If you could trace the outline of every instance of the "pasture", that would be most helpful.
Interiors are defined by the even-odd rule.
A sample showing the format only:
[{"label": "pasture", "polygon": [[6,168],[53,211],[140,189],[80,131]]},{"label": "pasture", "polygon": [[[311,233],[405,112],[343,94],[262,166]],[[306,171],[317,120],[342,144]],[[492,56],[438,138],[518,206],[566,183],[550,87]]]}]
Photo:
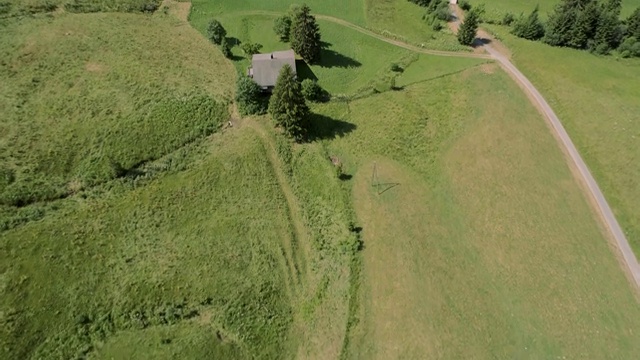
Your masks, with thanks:
[{"label": "pasture", "polygon": [[[343,104],[324,104],[314,110],[351,125],[355,130],[325,143],[329,153],[341,157],[354,177],[349,190],[363,235],[363,273],[358,326],[351,330],[348,353],[352,358],[560,358],[564,357],[629,358],[639,350],[634,336],[640,327],[638,304],[597,220],[543,120],[513,82],[495,64],[483,64],[464,71],[405,86],[404,90],[381,94]],[[427,56],[410,66],[438,61]]]},{"label": "pasture", "polygon": [[[262,43],[264,52],[286,48],[271,31],[274,12],[286,11],[289,1],[218,2],[197,0],[189,19],[193,27],[171,14],[185,9],[170,2],[168,14],[78,14],[61,13],[3,20],[0,54],[0,112],[10,116],[0,122],[0,226],[0,358],[322,358],[630,358],[639,352],[640,308],[598,222],[543,120],[514,83],[495,64],[487,60],[419,55],[327,20],[319,20],[325,46],[320,64],[299,67],[301,77],[314,77],[335,97],[329,102],[312,104],[311,141],[297,145],[285,139],[267,116],[239,118],[232,103],[236,75],[245,71],[248,61],[236,46],[230,62],[202,35],[211,16],[219,19],[233,39]],[[308,2],[313,11],[369,27],[393,27],[411,42],[424,35],[418,14],[408,18],[414,7],[406,1],[318,1]],[[452,35],[440,32],[431,43],[456,41]],[[338,158],[344,171],[339,175],[330,158]]]},{"label": "pasture", "polygon": [[604,193],[636,254],[640,257],[640,206],[636,199],[640,198],[640,187],[637,180],[640,176],[640,149],[637,145],[640,138],[640,124],[637,120],[640,109],[640,59],[619,59],[615,57],[601,57],[571,49],[553,48],[540,43],[526,41],[510,35],[503,27],[490,27],[513,52],[513,61],[541,92],[560,118]]}]

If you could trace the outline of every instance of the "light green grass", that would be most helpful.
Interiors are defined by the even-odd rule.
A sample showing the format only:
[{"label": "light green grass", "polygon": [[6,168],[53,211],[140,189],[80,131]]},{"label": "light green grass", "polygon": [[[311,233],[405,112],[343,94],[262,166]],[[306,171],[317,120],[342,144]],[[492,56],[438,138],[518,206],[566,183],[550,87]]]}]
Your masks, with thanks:
[{"label": "light green grass", "polygon": [[[484,4],[487,11],[487,15],[497,20],[501,19],[503,15],[509,12],[517,16],[522,13],[529,14],[538,4],[542,19],[546,19],[550,13],[552,13],[556,5],[560,3],[560,0],[543,0],[527,2],[528,1],[510,0],[495,0],[490,2],[479,0],[469,0],[469,3],[475,6],[482,4]],[[622,0],[622,8],[621,15],[624,19],[633,12],[640,4],[640,0]]]},{"label": "light green grass", "polygon": [[640,176],[640,148],[638,144],[640,137],[640,124],[637,120],[640,113],[640,59],[618,59],[614,57],[599,57],[588,53],[570,49],[553,48],[540,43],[526,41],[513,37],[500,27],[491,27],[512,51],[514,62],[542,93],[558,115],[603,191],[634,250],[640,257],[640,201],[640,186],[638,180]]},{"label": "light green grass", "polygon": [[[584,195],[567,166],[561,152],[542,119],[511,79],[495,65],[484,65],[478,68],[405,87],[404,91],[390,92],[343,104],[326,104],[314,109],[332,118],[351,124],[355,129],[341,137],[326,141],[327,152],[341,157],[353,179],[353,201],[364,240],[361,309],[355,314],[360,324],[351,330],[348,353],[351,358],[585,358],[631,358],[639,349],[634,335],[640,330],[638,303]],[[371,187],[374,162],[381,187]]]}]

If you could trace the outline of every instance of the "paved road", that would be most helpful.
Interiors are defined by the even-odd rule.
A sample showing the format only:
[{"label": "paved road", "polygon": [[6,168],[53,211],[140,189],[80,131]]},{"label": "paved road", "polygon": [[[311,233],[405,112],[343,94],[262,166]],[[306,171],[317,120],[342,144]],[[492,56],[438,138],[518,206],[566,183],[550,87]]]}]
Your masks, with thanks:
[{"label": "paved road", "polygon": [[[514,80],[518,82],[536,103],[545,117],[568,156],[580,175],[581,179],[587,187],[596,204],[601,217],[611,234],[626,266],[636,286],[640,288],[640,265],[611,209],[598,185],[574,145],[559,119],[547,102],[531,82],[512,64],[509,59],[496,50],[489,44],[482,45],[489,55],[474,53],[450,52],[424,49],[398,40],[391,39],[341,19],[329,16],[316,14],[317,18],[336,23],[397,46],[417,52],[432,55],[462,57],[495,59]],[[247,15],[263,15],[278,16],[282,13],[264,11],[251,11],[241,13]],[[463,16],[457,6],[453,15],[455,20],[452,27],[457,30],[459,18]]]}]

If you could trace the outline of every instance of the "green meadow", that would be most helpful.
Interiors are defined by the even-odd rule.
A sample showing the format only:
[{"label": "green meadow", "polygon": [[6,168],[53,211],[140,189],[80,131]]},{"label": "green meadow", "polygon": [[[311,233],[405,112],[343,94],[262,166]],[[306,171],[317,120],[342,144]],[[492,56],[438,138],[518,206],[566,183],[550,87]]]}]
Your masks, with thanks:
[{"label": "green meadow", "polygon": [[[627,359],[640,352],[640,306],[595,214],[543,120],[515,83],[496,64],[486,59],[428,56],[397,47],[330,20],[319,20],[324,47],[319,64],[297,63],[300,78],[315,78],[334,97],[328,102],[311,104],[311,140],[298,145],[285,138],[268,116],[239,117],[233,103],[236,77],[242,75],[250,62],[236,45],[229,60],[203,36],[208,21],[215,16],[226,28],[231,42],[260,42],[264,52],[288,48],[272,32],[274,13],[288,10],[289,1],[201,1],[195,1],[187,22],[186,4],[166,1],[155,14],[114,12],[85,14],[58,11],[0,19],[0,114],[0,164],[0,359],[157,359],[396,358],[572,358]],[[436,48],[455,40],[452,34],[432,32],[408,1],[350,1],[308,1],[313,11],[381,31],[389,27],[411,42],[430,39]],[[638,64],[613,60],[600,70],[606,87],[598,90],[603,102],[556,109],[563,120],[573,111],[590,112],[607,103],[623,117],[634,113],[634,86],[606,80],[607,75]],[[544,61],[558,61],[568,53],[530,55],[529,43],[507,40],[518,66],[538,85],[550,69],[535,70]],[[633,159],[633,142],[616,132],[615,138],[602,146]],[[568,86],[561,91],[581,99],[576,87],[587,85],[568,64],[564,68]],[[585,148],[586,136],[576,141],[590,165],[599,153]],[[632,215],[632,185],[613,205],[627,204]],[[633,172],[618,169],[620,184],[632,181]],[[540,85],[555,109],[560,100]]]}]

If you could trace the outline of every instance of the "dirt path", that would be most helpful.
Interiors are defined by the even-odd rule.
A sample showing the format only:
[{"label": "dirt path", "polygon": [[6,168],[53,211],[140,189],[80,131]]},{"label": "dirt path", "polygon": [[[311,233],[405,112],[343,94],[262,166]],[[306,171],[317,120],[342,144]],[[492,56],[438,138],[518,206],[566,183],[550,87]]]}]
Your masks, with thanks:
[{"label": "dirt path", "polygon": [[[608,229],[632,279],[636,286],[640,289],[640,265],[610,207],[598,185],[556,114],[541,94],[529,80],[510,62],[508,50],[484,31],[480,29],[478,33],[480,39],[477,43],[479,49],[483,49],[495,59],[501,66],[521,87],[543,115],[570,160],[570,164],[574,169],[579,181],[585,185],[601,218]],[[457,6],[453,6],[455,21],[450,23],[451,28],[456,32],[459,26],[460,19],[463,19],[463,14]]]}]

